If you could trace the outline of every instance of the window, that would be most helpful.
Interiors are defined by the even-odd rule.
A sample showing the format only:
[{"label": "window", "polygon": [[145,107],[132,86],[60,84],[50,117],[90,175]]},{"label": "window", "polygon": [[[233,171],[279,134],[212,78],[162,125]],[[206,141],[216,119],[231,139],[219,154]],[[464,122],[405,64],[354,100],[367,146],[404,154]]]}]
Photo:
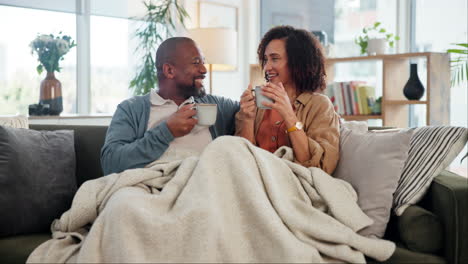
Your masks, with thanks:
[{"label": "window", "polygon": [[[145,11],[145,7],[141,1],[125,0],[117,2],[106,0],[57,1],[53,0],[32,1],[0,0],[0,69],[0,115],[23,114],[28,114],[28,105],[38,103],[40,82],[45,78],[45,73],[38,75],[35,69],[39,62],[36,57],[31,54],[29,43],[39,34],[56,34],[61,32],[72,37],[80,47],[73,48],[60,63],[62,71],[56,74],[57,79],[61,81],[64,107],[64,114],[77,113],[81,114],[98,113],[112,114],[115,110],[117,104],[131,95],[128,85],[130,80],[136,72],[135,66],[139,56],[133,53],[136,46],[132,36],[138,21],[127,18],[140,17]],[[34,16],[34,20],[26,19]]]},{"label": "window", "polygon": [[[468,19],[466,10],[468,9],[466,0],[449,0],[442,2],[435,0],[416,0],[415,16],[414,20],[415,26],[415,41],[412,46],[415,51],[427,51],[444,52],[450,48],[454,48],[453,43],[468,43],[468,27],[467,23]],[[467,85],[466,81],[451,89],[451,125],[467,126],[468,120],[467,112],[466,108],[468,95],[467,96]],[[434,19],[434,17],[441,17],[444,19]]]},{"label": "window", "polygon": [[91,113],[113,113],[118,105],[123,99],[131,96],[131,91],[128,89],[130,80],[134,77],[137,57],[133,52],[136,46],[133,40],[131,41],[136,22],[131,20],[126,19],[97,16],[91,16],[91,49]]},{"label": "window", "polygon": [[361,0],[360,3],[360,9],[361,11],[370,10],[376,10],[377,6],[377,1],[375,0]]},{"label": "window", "polygon": [[354,39],[358,36],[364,27],[371,26],[377,21],[381,22],[383,27],[392,33],[396,33],[396,29],[397,23],[396,18],[397,0],[369,0],[365,1],[353,0],[335,0],[335,27],[334,38],[335,40],[334,47],[336,57],[347,57],[360,55],[359,46],[354,43]]},{"label": "window", "polygon": [[[37,58],[31,54],[30,42],[36,37],[38,33],[42,34],[57,33],[61,31],[75,39],[76,39],[76,31],[75,16],[72,14],[59,12],[4,6],[0,6],[0,26],[2,34],[0,34],[0,115],[13,114],[28,114],[28,104],[39,103],[39,89],[41,80],[45,78],[45,71],[40,75],[35,71],[38,64]],[[72,49],[69,53],[65,55],[64,60],[59,63],[63,70],[55,76],[62,82],[62,88],[64,112],[71,113],[76,111],[76,50]],[[24,18],[35,18],[26,24]]]}]

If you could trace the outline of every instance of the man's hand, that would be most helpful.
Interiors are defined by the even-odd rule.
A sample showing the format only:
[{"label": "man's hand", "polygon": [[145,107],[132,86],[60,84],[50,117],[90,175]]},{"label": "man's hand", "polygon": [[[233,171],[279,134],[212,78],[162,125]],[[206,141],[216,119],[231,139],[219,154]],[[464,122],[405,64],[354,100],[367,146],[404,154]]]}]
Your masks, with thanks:
[{"label": "man's hand", "polygon": [[174,137],[181,137],[189,134],[194,127],[198,123],[198,119],[192,118],[196,113],[196,111],[194,108],[193,110],[194,104],[188,104],[181,107],[178,111],[171,115],[167,121],[167,125],[170,131]]},{"label": "man's hand", "polygon": [[252,87],[250,83],[248,87],[241,96],[240,100],[240,104],[239,117],[242,120],[254,120],[256,113],[256,106],[255,102],[254,97],[252,94]]}]

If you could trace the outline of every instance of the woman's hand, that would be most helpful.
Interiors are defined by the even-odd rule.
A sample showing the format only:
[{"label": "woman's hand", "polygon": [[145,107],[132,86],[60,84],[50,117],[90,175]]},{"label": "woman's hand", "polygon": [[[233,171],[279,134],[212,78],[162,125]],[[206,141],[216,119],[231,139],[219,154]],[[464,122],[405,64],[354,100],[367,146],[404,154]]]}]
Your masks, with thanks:
[{"label": "woman's hand", "polygon": [[240,101],[239,119],[242,120],[253,120],[255,119],[256,111],[257,108],[255,102],[254,97],[252,94],[252,86],[250,83],[248,87],[241,96]]},{"label": "woman's hand", "polygon": [[262,94],[274,100],[274,103],[266,102],[261,103],[266,106],[276,110],[282,116],[286,123],[288,127],[293,125],[297,122],[297,118],[295,114],[294,110],[289,97],[282,83],[280,81],[277,85],[273,83],[268,83],[264,86],[262,90]]}]

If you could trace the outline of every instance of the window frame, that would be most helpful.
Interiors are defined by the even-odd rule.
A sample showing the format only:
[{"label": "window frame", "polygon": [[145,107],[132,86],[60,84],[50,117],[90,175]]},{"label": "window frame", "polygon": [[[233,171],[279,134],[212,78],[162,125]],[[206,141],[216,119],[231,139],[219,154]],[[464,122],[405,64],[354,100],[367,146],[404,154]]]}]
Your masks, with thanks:
[{"label": "window frame", "polygon": [[77,75],[76,108],[76,113],[79,115],[90,115],[91,105],[91,81],[90,40],[90,34],[91,30],[90,25],[90,0],[76,0],[76,21],[77,43],[81,43],[77,47],[77,70],[76,77]]}]

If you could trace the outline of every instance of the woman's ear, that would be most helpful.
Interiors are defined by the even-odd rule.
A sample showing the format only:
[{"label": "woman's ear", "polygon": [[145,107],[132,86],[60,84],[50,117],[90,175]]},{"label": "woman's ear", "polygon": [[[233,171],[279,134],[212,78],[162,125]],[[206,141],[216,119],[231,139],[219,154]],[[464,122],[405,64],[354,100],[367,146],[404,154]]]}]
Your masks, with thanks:
[{"label": "woman's ear", "polygon": [[174,77],[174,73],[175,69],[174,68],[171,64],[166,63],[164,64],[163,65],[163,70],[164,76],[168,79],[173,79]]}]

